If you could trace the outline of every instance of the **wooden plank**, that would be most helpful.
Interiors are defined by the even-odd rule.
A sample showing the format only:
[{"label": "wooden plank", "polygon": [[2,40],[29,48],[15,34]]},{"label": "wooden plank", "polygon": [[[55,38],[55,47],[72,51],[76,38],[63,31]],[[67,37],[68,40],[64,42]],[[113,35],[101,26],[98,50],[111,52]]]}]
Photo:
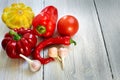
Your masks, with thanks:
[{"label": "wooden plank", "polygon": [[[23,60],[17,59],[15,60],[8,58],[5,52],[2,48],[0,45],[0,80],[42,80],[43,76],[43,66],[40,71],[35,73],[31,72],[30,71],[28,67],[28,63]],[[13,3],[20,2],[22,2],[31,7],[35,13],[36,14],[38,14],[43,7],[43,1],[41,0],[19,0],[19,1],[17,0],[0,0],[0,2],[2,1],[2,4],[0,6],[0,17],[2,14],[3,8],[7,7],[5,6],[9,6]],[[1,25],[0,32],[0,44],[2,40],[5,33],[9,31],[7,30],[9,30],[6,26],[2,21],[0,18],[0,27]]]},{"label": "wooden plank", "polygon": [[[45,0],[45,6],[52,5],[53,5],[58,8],[59,14],[59,18],[64,15],[68,14],[73,15],[79,20],[80,26],[78,33],[72,38],[77,41],[77,46],[75,46],[71,45],[70,48],[71,49],[68,56],[66,57],[65,62],[65,69],[63,70],[61,70],[59,63],[55,62],[50,63],[44,66],[44,80],[112,80],[111,74],[107,57],[106,51],[104,46],[103,39],[101,33],[100,27],[95,9],[94,4],[92,0],[74,0],[76,1],[70,0]],[[45,52],[47,53],[47,49]]]},{"label": "wooden plank", "polygon": [[98,14],[100,18],[101,25],[103,32],[105,40],[106,46],[107,46],[108,54],[110,59],[110,63],[112,68],[113,76],[114,80],[120,80],[120,48],[119,50],[120,46],[120,36],[119,38],[120,32],[120,0],[103,0],[105,1],[101,0],[95,0],[95,2],[97,5],[97,9],[99,14]]}]

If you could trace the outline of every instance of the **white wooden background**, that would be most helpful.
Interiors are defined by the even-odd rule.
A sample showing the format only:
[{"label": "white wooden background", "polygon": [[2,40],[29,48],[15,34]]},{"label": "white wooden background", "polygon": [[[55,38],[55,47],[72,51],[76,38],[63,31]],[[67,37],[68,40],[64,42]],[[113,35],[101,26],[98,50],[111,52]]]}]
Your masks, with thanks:
[{"label": "white wooden background", "polygon": [[[119,38],[120,32],[120,0],[0,0],[0,17],[1,15],[3,10],[6,6],[10,6],[13,2],[22,2],[31,7],[34,11],[35,15],[39,13],[44,7],[49,5],[53,5],[58,9],[59,13],[59,18],[64,15],[68,14],[73,15],[78,19],[80,26],[78,33],[72,38],[77,41],[77,46],[70,45],[70,49],[71,49],[68,56],[66,57],[65,62],[65,69],[61,70],[60,64],[56,62],[53,62],[46,65],[42,66],[41,70],[35,73],[30,72],[28,68],[28,63],[23,60],[18,60],[20,59],[14,60],[7,57],[5,52],[0,45],[0,80],[120,80],[120,36]],[[2,21],[0,18],[0,42],[1,42],[5,33],[9,30]],[[46,48],[41,54],[43,53],[47,53]]]}]

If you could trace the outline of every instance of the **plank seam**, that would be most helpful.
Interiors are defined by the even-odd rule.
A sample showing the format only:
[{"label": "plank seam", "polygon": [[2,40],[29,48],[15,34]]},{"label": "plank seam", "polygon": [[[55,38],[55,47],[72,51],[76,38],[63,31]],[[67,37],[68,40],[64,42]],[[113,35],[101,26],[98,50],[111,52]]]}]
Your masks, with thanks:
[{"label": "plank seam", "polygon": [[105,49],[107,56],[108,61],[111,74],[113,80],[114,80],[114,77],[111,64],[109,55],[108,52],[109,54],[107,47],[107,46],[104,35],[102,26],[99,15],[97,7],[95,0],[93,0],[94,5],[97,16],[100,27],[100,29],[102,36]]},{"label": "plank seam", "polygon": [[[43,74],[42,80],[44,80],[45,69],[45,65],[43,63],[43,70],[42,74]],[[43,9],[45,6],[45,0],[42,0],[43,4]],[[43,59],[45,57],[44,50],[43,48]]]}]

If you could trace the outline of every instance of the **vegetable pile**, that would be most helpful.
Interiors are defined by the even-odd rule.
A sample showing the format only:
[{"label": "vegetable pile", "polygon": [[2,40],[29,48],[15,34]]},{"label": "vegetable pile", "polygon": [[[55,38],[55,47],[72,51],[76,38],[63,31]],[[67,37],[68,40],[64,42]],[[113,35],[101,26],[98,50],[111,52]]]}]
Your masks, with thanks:
[{"label": "vegetable pile", "polygon": [[[8,33],[6,33],[3,39],[1,44],[2,46],[9,58],[14,59],[22,58],[26,60],[30,65],[30,70],[34,72],[39,70],[42,64],[44,65],[53,61],[56,59],[61,63],[62,69],[64,68],[64,61],[65,55],[66,57],[68,53],[68,49],[64,47],[59,48],[55,47],[48,48],[48,57],[43,57],[40,55],[40,51],[44,48],[48,46],[54,45],[65,45],[69,46],[71,43],[75,43],[73,44],[76,45],[76,43],[71,37],[75,35],[77,32],[79,28],[79,24],[77,19],[74,16],[70,15],[66,15],[60,18],[59,21],[58,19],[58,12],[57,8],[51,5],[44,8],[38,15],[34,16],[34,14],[31,8],[22,3],[12,3],[10,7],[6,7],[3,11],[2,18],[3,21],[10,30]],[[59,34],[57,37],[53,37],[56,28]],[[40,37],[43,38],[43,41],[36,41],[38,40],[36,39]],[[28,56],[32,56],[34,60],[30,60],[28,57]],[[38,42],[38,44],[36,43]]]}]

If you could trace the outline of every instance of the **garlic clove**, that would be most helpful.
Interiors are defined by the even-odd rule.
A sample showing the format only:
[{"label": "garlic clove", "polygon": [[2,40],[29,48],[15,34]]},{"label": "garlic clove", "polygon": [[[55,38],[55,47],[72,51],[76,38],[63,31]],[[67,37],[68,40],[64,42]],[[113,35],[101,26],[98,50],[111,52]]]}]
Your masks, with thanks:
[{"label": "garlic clove", "polygon": [[58,55],[58,49],[55,47],[51,47],[53,48],[49,48],[48,51],[48,56],[54,58],[56,58]]},{"label": "garlic clove", "polygon": [[62,57],[66,57],[68,54],[68,49],[63,47],[61,48],[59,48],[58,53],[59,56]]},{"label": "garlic clove", "polygon": [[58,49],[56,47],[52,47],[48,49],[48,56],[54,58],[59,61],[61,61],[61,59],[58,55]]},{"label": "garlic clove", "polygon": [[41,65],[40,61],[36,60],[32,60],[21,54],[20,53],[20,57],[21,57],[26,60],[29,64],[29,68],[32,72],[36,72],[36,71],[40,70],[41,66]]},{"label": "garlic clove", "polygon": [[61,64],[62,69],[64,69],[64,59],[68,54],[68,49],[63,47],[61,48],[59,48],[58,53],[58,54],[61,58],[62,59]]},{"label": "garlic clove", "polygon": [[41,65],[40,61],[36,60],[33,60],[33,62],[31,62],[29,67],[32,72],[36,72],[36,71],[40,70],[41,66]]}]

